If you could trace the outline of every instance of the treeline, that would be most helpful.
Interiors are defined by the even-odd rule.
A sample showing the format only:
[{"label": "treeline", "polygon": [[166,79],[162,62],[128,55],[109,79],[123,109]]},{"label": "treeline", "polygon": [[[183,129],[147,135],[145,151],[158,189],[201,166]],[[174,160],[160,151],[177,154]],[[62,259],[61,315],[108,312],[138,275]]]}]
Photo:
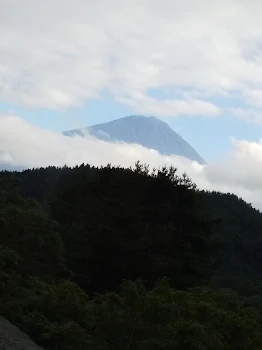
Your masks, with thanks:
[{"label": "treeline", "polygon": [[150,172],[147,166],[137,163],[133,170],[110,166],[97,168],[84,165],[74,168],[55,168],[35,169],[22,172],[0,172],[0,314],[28,333],[34,340],[47,349],[130,349],[210,349],[262,349],[262,256],[262,214],[234,195],[200,191],[186,175],[178,176],[175,168],[163,168]]}]

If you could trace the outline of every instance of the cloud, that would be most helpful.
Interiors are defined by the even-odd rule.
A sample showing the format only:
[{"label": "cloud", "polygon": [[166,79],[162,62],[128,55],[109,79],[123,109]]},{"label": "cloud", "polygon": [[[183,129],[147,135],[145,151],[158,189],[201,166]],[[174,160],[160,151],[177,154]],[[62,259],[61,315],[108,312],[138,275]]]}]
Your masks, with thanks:
[{"label": "cloud", "polygon": [[262,123],[262,110],[250,108],[245,109],[243,108],[232,108],[230,111],[232,115],[237,117],[249,123],[261,125]]},{"label": "cloud", "polygon": [[247,101],[251,106],[258,107],[262,107],[262,89],[246,89],[243,94]]},{"label": "cloud", "polygon": [[[261,17],[262,5],[261,1],[234,0],[230,1],[186,0],[182,2],[178,0],[134,0],[127,3],[120,0],[112,0],[108,2],[104,0],[55,0],[51,1],[29,0],[0,0],[0,56],[0,100],[35,107],[42,107],[60,110],[71,106],[75,106],[100,95],[102,91],[109,90],[117,99],[134,107],[137,112],[153,113],[156,109],[159,115],[168,115],[177,116],[185,114],[216,115],[219,111],[209,100],[211,96],[221,95],[230,97],[232,93],[236,94],[247,102],[261,108],[262,72],[262,26]],[[171,88],[174,93],[165,101],[152,100],[152,107],[148,106],[149,89]],[[176,100],[176,90],[198,93],[198,100]]]},{"label": "cloud", "polygon": [[133,145],[122,143],[109,143],[97,139],[89,135],[85,138],[79,137],[66,137],[61,134],[40,128],[27,123],[15,115],[2,116],[0,118],[0,167],[4,165],[13,168],[28,168],[53,165],[58,166],[68,165],[73,166],[77,164],[87,163],[98,166],[107,164],[120,165],[126,167],[133,166],[137,159],[152,166],[173,165],[178,168],[180,174],[186,172],[200,188],[204,189],[235,193],[262,210],[262,140],[257,143],[232,139],[234,150],[221,162],[203,166],[182,157],[174,156],[163,156],[154,150],[150,150],[138,145]]},{"label": "cloud", "polygon": [[213,104],[205,101],[190,98],[186,99],[174,99],[164,100],[160,101],[152,98],[141,93],[136,95],[131,98],[118,98],[118,101],[126,104],[130,106],[134,111],[139,113],[155,115],[165,117],[172,117],[186,115],[216,116],[220,114],[220,109]]}]

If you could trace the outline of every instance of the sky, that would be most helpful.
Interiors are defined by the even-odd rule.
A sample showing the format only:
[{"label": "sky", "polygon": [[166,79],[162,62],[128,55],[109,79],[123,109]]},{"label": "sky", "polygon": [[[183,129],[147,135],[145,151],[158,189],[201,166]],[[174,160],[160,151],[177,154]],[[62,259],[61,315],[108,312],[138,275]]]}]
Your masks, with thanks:
[{"label": "sky", "polygon": [[[98,165],[110,162],[126,166],[132,165],[137,159],[152,165],[173,164],[190,175],[199,187],[236,193],[262,210],[262,95],[262,2],[257,0],[222,0],[218,1],[202,0],[133,0],[128,2],[124,0],[45,0],[0,0],[0,166],[29,167],[86,163]],[[178,157],[164,157],[151,150],[136,145],[110,144],[88,137],[84,139],[75,138],[69,139],[61,135],[62,131],[104,122],[133,114],[153,115],[165,121],[192,146],[209,163],[205,167]]]}]

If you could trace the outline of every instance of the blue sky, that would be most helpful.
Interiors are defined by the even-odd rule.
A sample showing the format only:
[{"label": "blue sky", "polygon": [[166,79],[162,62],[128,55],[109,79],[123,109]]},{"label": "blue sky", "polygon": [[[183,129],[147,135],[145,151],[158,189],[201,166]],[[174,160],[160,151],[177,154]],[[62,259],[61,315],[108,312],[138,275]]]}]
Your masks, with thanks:
[{"label": "blue sky", "polygon": [[0,54],[0,110],[2,114],[12,111],[29,123],[58,132],[112,120],[132,114],[153,115],[163,119],[178,133],[188,141],[208,162],[221,160],[227,152],[232,150],[231,138],[257,142],[261,137],[262,113],[262,49],[260,44],[262,39],[262,27],[259,15],[262,5],[251,6],[247,1],[229,3],[225,0],[216,3],[205,0],[186,0],[183,4],[179,1],[164,0],[165,4],[159,7],[159,1],[136,0],[126,6],[119,0],[114,0],[109,4],[104,0],[94,2],[81,0],[64,2],[60,0],[42,5],[39,14],[38,1],[26,0],[22,4],[17,0],[16,11],[6,2],[0,9],[1,33]]},{"label": "blue sky", "polygon": [[[262,126],[248,123],[225,112],[223,115],[211,118],[193,116],[173,117],[159,117],[166,122],[179,134],[196,149],[199,154],[208,162],[218,161],[222,159],[224,154],[233,149],[231,141],[231,137],[242,140],[254,141],[257,142],[262,137]],[[133,110],[127,106],[115,101],[112,95],[104,93],[99,99],[91,100],[85,103],[80,107],[72,107],[62,111],[56,111],[48,109],[30,108],[4,102],[0,102],[0,109],[3,113],[11,111],[20,116],[29,123],[58,132],[105,122],[126,116],[134,114]],[[232,106],[243,106],[240,102],[236,104],[234,100],[225,101],[221,100],[216,100],[216,104],[225,109]],[[151,95],[160,100],[166,97],[166,94],[160,90]]]},{"label": "blue sky", "polygon": [[[138,159],[152,165],[174,164],[191,176],[201,188],[233,192],[262,208],[262,116],[262,2],[257,0],[222,0],[218,1],[202,0],[134,0],[128,3],[121,0],[67,0],[44,1],[40,0],[2,0],[0,5],[0,166],[27,167],[87,163],[98,165],[110,163],[127,166],[131,165]],[[196,150],[208,163],[206,167],[175,156],[168,158],[134,145],[110,144],[89,138],[82,139],[63,137],[61,131],[102,123],[133,114],[161,117]]]}]

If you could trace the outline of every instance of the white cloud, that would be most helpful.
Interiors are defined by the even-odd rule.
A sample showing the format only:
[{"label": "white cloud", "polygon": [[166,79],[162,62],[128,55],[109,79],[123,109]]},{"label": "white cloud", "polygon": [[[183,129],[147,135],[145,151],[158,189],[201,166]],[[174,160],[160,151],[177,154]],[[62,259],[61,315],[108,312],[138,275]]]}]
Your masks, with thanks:
[{"label": "white cloud", "polygon": [[243,92],[245,99],[246,97],[247,103],[248,103],[252,106],[260,108],[262,107],[262,89],[245,89],[247,90]]},{"label": "white cloud", "polygon": [[[262,24],[261,17],[262,5],[261,1],[235,0],[210,1],[206,0],[163,0],[135,0],[128,2],[117,0],[106,1],[102,0],[46,0],[0,0],[0,100],[23,104],[33,107],[45,107],[55,109],[60,109],[79,104],[98,95],[105,89],[109,89],[115,97],[130,104],[140,113],[154,110],[147,105],[149,99],[148,90],[154,88],[172,87],[176,91],[193,91],[198,94],[198,100],[177,101],[174,94],[168,101],[160,102],[154,100],[152,104],[160,115],[179,115],[188,113],[206,115],[218,114],[216,107],[206,102],[209,96],[237,94],[249,103],[261,107],[262,71]],[[140,94],[145,98],[139,99]]]},{"label": "white cloud", "polygon": [[249,123],[262,125],[262,110],[256,109],[252,109],[246,108],[248,109],[240,108],[232,108],[230,111],[232,115],[233,115]]},{"label": "white cloud", "polygon": [[154,151],[138,145],[132,145],[121,143],[109,143],[98,140],[91,136],[86,138],[76,137],[70,138],[57,133],[42,129],[29,124],[16,116],[9,115],[0,117],[0,164],[24,168],[54,165],[59,166],[66,164],[70,166],[85,163],[98,166],[110,163],[114,165],[131,166],[138,160],[153,166],[170,165],[177,167],[180,173],[186,171],[193,180],[201,188],[226,192],[232,192],[243,197],[247,201],[251,203],[262,210],[262,140],[257,143],[237,140],[233,140],[234,151],[222,162],[203,166],[178,156],[163,156]]},{"label": "white cloud", "polygon": [[213,104],[208,102],[192,98],[175,100],[170,99],[168,100],[162,100],[160,101],[152,98],[141,93],[135,96],[131,96],[131,98],[126,98],[122,97],[117,99],[119,102],[123,102],[131,107],[135,112],[160,116],[167,117],[172,117],[186,115],[216,116],[220,114],[220,109]]}]

